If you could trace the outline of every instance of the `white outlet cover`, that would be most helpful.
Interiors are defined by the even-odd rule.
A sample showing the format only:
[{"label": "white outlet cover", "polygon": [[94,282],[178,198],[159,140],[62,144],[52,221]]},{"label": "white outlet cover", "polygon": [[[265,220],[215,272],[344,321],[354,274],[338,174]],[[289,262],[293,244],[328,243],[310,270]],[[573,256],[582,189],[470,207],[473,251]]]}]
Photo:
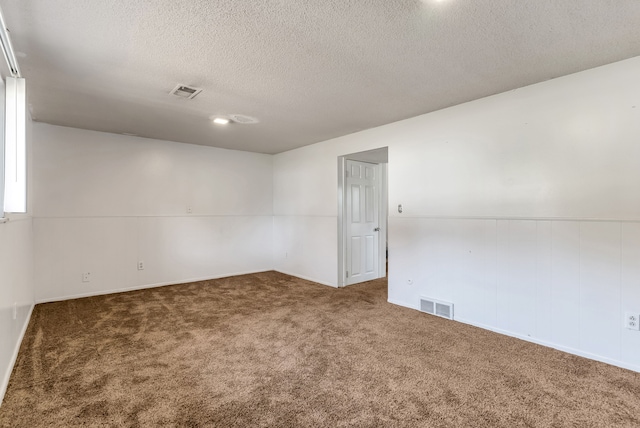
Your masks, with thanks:
[{"label": "white outlet cover", "polygon": [[624,320],[625,328],[632,330],[640,331],[640,313],[630,312],[625,312],[625,316]]}]

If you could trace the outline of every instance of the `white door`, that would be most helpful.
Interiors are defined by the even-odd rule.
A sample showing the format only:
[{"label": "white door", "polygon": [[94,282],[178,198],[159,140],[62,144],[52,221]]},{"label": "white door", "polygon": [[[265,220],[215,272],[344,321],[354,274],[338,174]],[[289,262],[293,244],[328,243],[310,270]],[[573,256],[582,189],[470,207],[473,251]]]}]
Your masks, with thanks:
[{"label": "white door", "polygon": [[353,284],[379,278],[379,236],[380,232],[379,221],[379,199],[381,182],[380,171],[380,165],[350,160],[346,160],[345,199],[346,229],[346,252],[345,285]]}]

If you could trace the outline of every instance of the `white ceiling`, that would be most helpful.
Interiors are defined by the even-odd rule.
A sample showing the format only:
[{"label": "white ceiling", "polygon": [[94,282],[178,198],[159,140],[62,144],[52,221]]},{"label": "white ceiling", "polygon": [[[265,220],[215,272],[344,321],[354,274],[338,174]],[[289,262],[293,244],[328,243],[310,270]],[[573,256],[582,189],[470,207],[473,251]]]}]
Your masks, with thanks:
[{"label": "white ceiling", "polygon": [[[277,153],[597,66],[640,55],[640,1],[636,0],[358,0],[19,0],[0,0],[24,76],[28,79],[29,100],[35,120],[48,123],[118,133],[132,133],[146,137],[266,153]],[[260,118],[260,124],[213,126],[209,116],[238,113]],[[180,99],[167,94],[179,83],[205,88],[194,100]]]}]

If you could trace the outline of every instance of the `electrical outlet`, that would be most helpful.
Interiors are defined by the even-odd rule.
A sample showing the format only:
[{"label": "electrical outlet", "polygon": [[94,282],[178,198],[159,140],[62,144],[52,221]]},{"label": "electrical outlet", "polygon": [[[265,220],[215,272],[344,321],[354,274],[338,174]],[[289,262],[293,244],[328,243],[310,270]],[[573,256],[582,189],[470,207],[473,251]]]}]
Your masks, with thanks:
[{"label": "electrical outlet", "polygon": [[90,272],[86,272],[82,274],[82,282],[90,282],[91,274]]},{"label": "electrical outlet", "polygon": [[625,326],[627,329],[636,330],[640,330],[640,315],[639,313],[629,312],[625,312],[625,319],[624,317]]},{"label": "electrical outlet", "polygon": [[140,270],[144,270],[144,261],[138,261],[137,269]]},{"label": "electrical outlet", "polygon": [[188,206],[187,209],[187,214],[192,214],[192,210],[193,211],[191,206]]},{"label": "electrical outlet", "polygon": [[407,283],[408,285],[412,285],[413,283],[413,279],[407,279]]}]

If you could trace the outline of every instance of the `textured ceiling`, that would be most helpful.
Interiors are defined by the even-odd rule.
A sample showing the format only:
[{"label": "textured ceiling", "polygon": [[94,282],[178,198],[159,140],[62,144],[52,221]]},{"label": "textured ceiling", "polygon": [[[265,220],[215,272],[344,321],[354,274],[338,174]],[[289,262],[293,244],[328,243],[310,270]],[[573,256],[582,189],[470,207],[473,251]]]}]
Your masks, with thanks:
[{"label": "textured ceiling", "polygon": [[[24,76],[28,79],[29,100],[35,120],[48,123],[190,143],[266,153],[277,153],[597,66],[640,55],[640,0],[546,0],[524,1],[490,0],[322,0],[318,1],[252,0],[0,0]],[[209,117],[237,113],[259,118],[260,124],[213,126]],[[194,100],[180,99],[167,94],[179,83],[205,88]]]}]

